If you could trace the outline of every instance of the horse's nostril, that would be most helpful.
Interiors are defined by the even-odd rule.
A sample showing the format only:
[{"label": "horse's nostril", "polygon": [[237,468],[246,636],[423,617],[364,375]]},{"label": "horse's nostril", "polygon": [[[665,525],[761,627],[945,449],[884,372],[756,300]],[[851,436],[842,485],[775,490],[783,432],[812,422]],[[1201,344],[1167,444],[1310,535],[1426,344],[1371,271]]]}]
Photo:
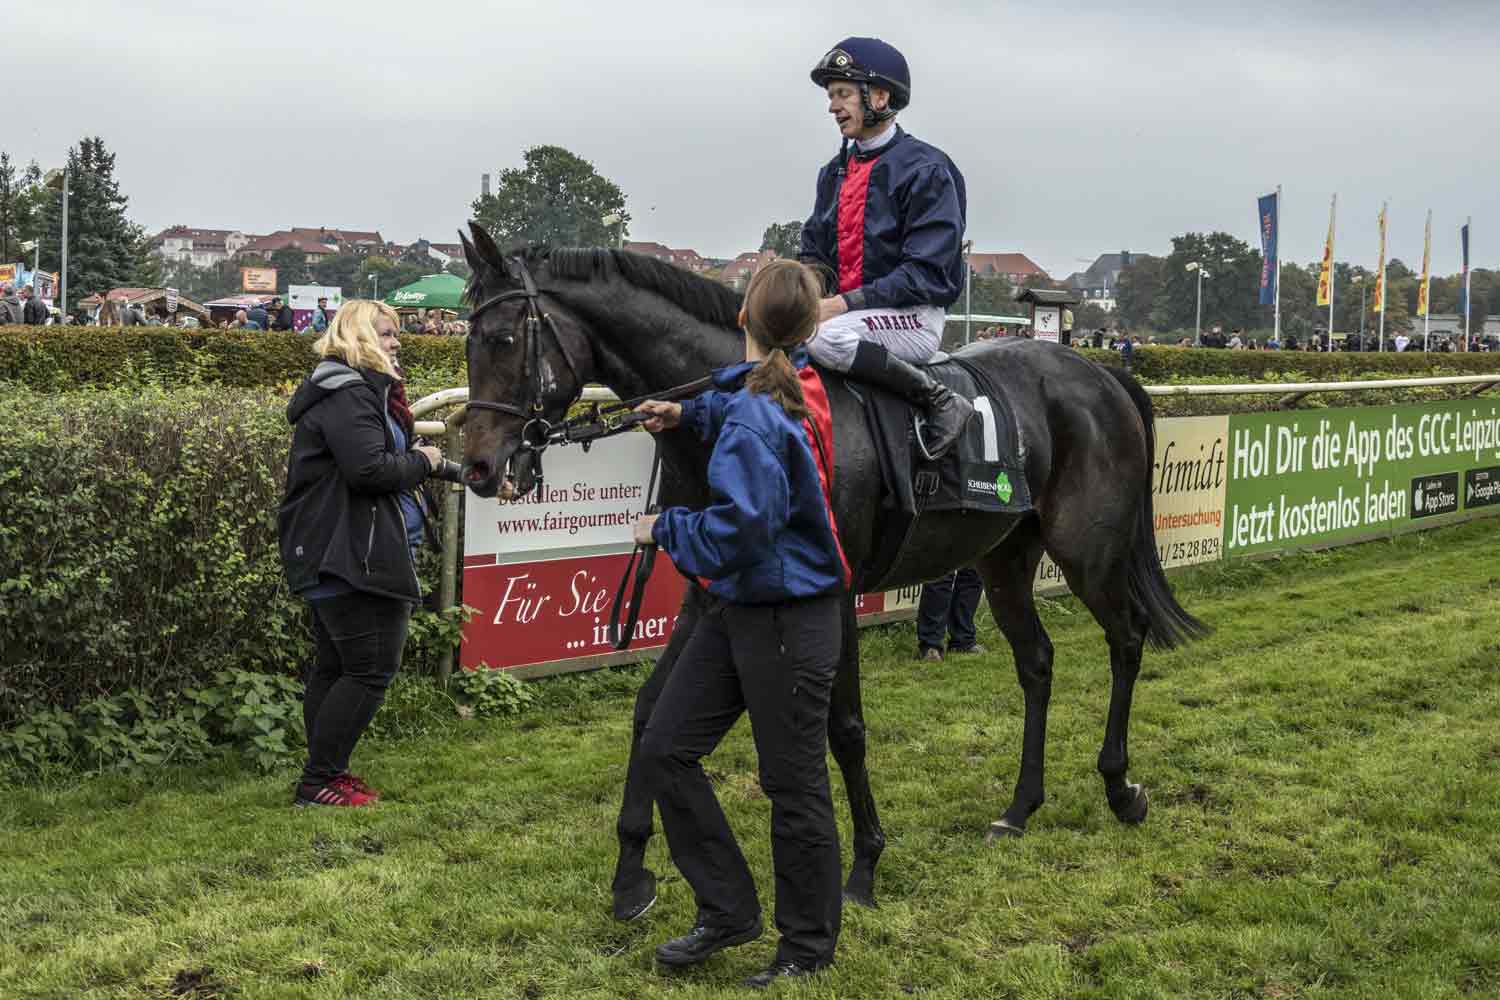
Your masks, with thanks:
[{"label": "horse's nostril", "polygon": [[465,479],[470,482],[481,482],[489,478],[491,470],[490,465],[487,461],[480,460],[470,463],[465,471]]}]

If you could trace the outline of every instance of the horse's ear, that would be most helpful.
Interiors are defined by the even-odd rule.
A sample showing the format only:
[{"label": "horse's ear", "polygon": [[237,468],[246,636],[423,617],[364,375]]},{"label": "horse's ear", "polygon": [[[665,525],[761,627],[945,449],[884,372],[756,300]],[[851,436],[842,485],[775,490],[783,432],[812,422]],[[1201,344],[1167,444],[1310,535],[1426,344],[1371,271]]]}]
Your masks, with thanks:
[{"label": "horse's ear", "polygon": [[[470,221],[469,226],[473,237],[472,244],[465,240],[466,253],[472,250],[485,267],[503,278],[509,278],[509,270],[504,255],[485,228],[476,221]],[[470,264],[477,273],[480,269],[471,258]]]},{"label": "horse's ear", "polygon": [[481,275],[486,269],[486,265],[475,247],[463,230],[459,230],[458,233],[466,262],[474,275]]}]

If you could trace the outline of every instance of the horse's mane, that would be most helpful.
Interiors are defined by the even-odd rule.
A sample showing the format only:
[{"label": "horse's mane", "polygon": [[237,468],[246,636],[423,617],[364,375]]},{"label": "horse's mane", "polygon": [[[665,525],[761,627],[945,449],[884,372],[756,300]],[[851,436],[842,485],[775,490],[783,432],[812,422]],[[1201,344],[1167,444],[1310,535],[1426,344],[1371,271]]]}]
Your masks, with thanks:
[{"label": "horse's mane", "polygon": [[698,320],[730,329],[737,328],[742,296],[726,286],[655,258],[617,249],[597,248],[555,248],[545,245],[535,245],[516,251],[528,265],[545,265],[551,275],[565,279],[584,280],[606,276],[613,270],[626,282],[639,289],[653,293],[671,302]]}]

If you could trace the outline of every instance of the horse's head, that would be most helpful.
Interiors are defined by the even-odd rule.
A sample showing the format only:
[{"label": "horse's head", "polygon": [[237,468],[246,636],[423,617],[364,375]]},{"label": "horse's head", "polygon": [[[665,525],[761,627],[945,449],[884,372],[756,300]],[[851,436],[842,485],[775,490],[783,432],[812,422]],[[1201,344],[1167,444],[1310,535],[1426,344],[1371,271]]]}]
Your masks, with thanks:
[{"label": "horse's head", "polygon": [[537,452],[528,445],[539,444],[547,426],[563,419],[569,406],[579,397],[586,380],[592,377],[592,355],[582,324],[538,279],[545,280],[545,265],[536,254],[503,254],[483,227],[471,222],[472,240],[459,233],[472,274],[466,294],[474,308],[466,347],[469,387],[469,406],[465,423],[464,481],[479,496],[513,499],[527,494],[537,485],[540,469]]}]

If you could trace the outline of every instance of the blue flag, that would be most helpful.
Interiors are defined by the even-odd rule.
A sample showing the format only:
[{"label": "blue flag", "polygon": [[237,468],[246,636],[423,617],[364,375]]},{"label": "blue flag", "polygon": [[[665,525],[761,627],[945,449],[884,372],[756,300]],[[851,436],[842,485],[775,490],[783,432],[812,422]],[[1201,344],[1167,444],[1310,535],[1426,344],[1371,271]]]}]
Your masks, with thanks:
[{"label": "blue flag", "polygon": [[1272,193],[1258,199],[1258,216],[1262,247],[1263,264],[1260,279],[1259,304],[1270,305],[1276,301],[1276,283],[1278,279],[1278,193]]},{"label": "blue flag", "polygon": [[1462,267],[1459,286],[1457,311],[1461,317],[1468,312],[1468,288],[1470,224],[1465,224],[1461,229],[1461,245]]}]

